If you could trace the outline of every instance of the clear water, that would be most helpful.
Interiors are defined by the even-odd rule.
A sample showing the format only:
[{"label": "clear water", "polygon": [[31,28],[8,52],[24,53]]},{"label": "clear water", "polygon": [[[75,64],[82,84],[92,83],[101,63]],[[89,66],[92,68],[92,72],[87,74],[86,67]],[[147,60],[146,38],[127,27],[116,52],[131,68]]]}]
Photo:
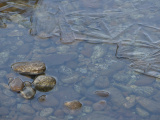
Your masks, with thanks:
[{"label": "clear water", "polygon": [[[5,120],[26,120],[30,119],[55,120],[129,120],[159,120],[160,106],[160,102],[159,62],[159,53],[160,23],[159,10],[160,2],[157,0],[147,0],[143,1],[133,0],[128,1],[126,0],[73,0],[10,0],[0,0],[0,62],[0,119]],[[11,70],[11,64],[20,61],[35,61],[37,60],[44,62],[47,67],[45,74],[53,76],[57,78],[57,83],[53,90],[46,92],[41,92],[37,91],[35,96],[32,100],[27,100],[21,97],[19,93],[14,92],[9,90],[7,75],[13,72],[16,77],[20,77],[24,81],[33,81],[31,78],[20,75]],[[83,107],[78,110],[69,110],[64,107],[64,102],[73,100],[77,100],[81,102]],[[102,97],[95,95],[95,90],[104,90],[109,92],[109,97]],[[46,101],[40,102],[39,97],[46,94]]]}]

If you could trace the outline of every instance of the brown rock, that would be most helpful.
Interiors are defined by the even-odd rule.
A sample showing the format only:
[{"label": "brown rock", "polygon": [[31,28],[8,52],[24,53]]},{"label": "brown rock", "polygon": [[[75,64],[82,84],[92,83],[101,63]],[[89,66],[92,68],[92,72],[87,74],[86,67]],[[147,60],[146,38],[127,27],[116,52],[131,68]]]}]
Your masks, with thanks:
[{"label": "brown rock", "polygon": [[11,90],[14,91],[18,92],[22,90],[24,88],[24,84],[22,80],[20,78],[16,78],[12,80],[9,84]]},{"label": "brown rock", "polygon": [[35,61],[31,62],[18,62],[11,65],[12,69],[16,72],[21,73],[19,74],[32,75],[36,75],[44,73],[46,69],[46,67],[44,63],[39,61]]},{"label": "brown rock", "polygon": [[101,90],[97,90],[96,92],[95,90],[95,94],[101,97],[108,97],[109,96],[109,92]]},{"label": "brown rock", "polygon": [[68,108],[72,110],[74,110],[78,109],[82,107],[82,105],[79,101],[75,100],[71,101],[69,101],[64,103],[64,105]]},{"label": "brown rock", "polygon": [[106,106],[106,101],[105,100],[101,100],[98,102],[93,104],[93,109],[97,111],[99,111],[103,110]]}]

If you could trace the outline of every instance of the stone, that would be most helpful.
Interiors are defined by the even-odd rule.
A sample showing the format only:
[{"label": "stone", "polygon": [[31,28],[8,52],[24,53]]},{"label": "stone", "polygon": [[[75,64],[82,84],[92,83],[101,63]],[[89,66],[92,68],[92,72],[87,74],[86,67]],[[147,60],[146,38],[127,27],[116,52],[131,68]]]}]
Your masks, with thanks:
[{"label": "stone", "polygon": [[4,106],[11,106],[15,104],[16,103],[16,99],[12,97],[9,97],[5,95],[1,92],[0,93],[0,104]]},{"label": "stone", "polygon": [[38,100],[40,102],[44,102],[46,99],[46,95],[43,95],[39,97]]},{"label": "stone", "polygon": [[34,81],[33,84],[37,90],[44,92],[48,92],[48,91],[52,90],[56,83],[56,79],[54,77],[43,75],[38,76]]},{"label": "stone", "polygon": [[35,114],[35,110],[30,106],[27,104],[19,104],[18,103],[17,108],[19,111],[19,112],[27,114],[31,114],[29,115],[34,114]]},{"label": "stone", "polygon": [[153,77],[151,77],[143,75],[136,81],[135,82],[134,84],[138,86],[142,86],[151,85],[156,79]]},{"label": "stone", "polygon": [[133,95],[126,97],[127,102],[125,104],[124,102],[124,107],[129,109],[130,108],[134,106],[135,106],[136,102],[136,97]]},{"label": "stone", "polygon": [[46,69],[46,67],[44,63],[39,61],[34,61],[30,62],[18,62],[11,65],[12,69],[16,72],[21,73],[19,74],[30,75],[36,75],[44,73]]},{"label": "stone", "polygon": [[39,102],[42,106],[49,107],[53,107],[58,106],[59,102],[57,98],[51,95],[47,95],[49,96],[46,96],[45,101],[41,101],[41,103],[39,100]]},{"label": "stone", "polygon": [[57,118],[64,118],[64,111],[59,109],[55,111],[54,114]]},{"label": "stone", "polygon": [[79,109],[83,106],[82,105],[79,101],[75,100],[71,101],[69,101],[64,103],[65,106],[69,109],[74,110]]},{"label": "stone", "polygon": [[20,78],[16,78],[14,79],[10,82],[9,83],[10,89],[13,91],[19,92],[20,91],[24,88],[24,83],[23,82]]},{"label": "stone", "polygon": [[99,90],[95,91],[95,94],[101,97],[108,97],[109,96],[109,92],[102,90]]},{"label": "stone", "polygon": [[105,114],[101,114],[97,112],[99,111],[94,111],[96,112],[93,112],[84,116],[80,116],[82,117],[78,120],[118,120],[116,119],[115,119]]},{"label": "stone", "polygon": [[110,92],[111,100],[112,103],[118,106],[123,106],[124,104],[125,102],[126,104],[126,100],[122,94],[119,90],[113,87],[112,87],[107,90]]},{"label": "stone", "polygon": [[45,117],[39,116],[35,116],[33,120],[49,120]]},{"label": "stone", "polygon": [[139,116],[140,115],[142,117],[148,117],[149,115],[149,113],[145,110],[141,108],[137,107],[136,110]]},{"label": "stone", "polygon": [[48,116],[53,113],[53,108],[46,108],[44,109],[40,112],[40,116],[44,117]]},{"label": "stone", "polygon": [[7,115],[9,114],[9,110],[5,107],[0,107],[0,116]]},{"label": "stone", "polygon": [[70,61],[76,58],[77,56],[77,54],[75,53],[66,53],[68,54],[64,53],[66,54],[54,54],[48,55],[43,58],[44,61],[50,65],[59,65],[64,63],[68,61]]},{"label": "stone", "polygon": [[93,109],[97,111],[101,111],[101,110],[105,109],[106,105],[106,101],[105,100],[102,100],[98,101],[98,102],[93,104]]},{"label": "stone", "polygon": [[158,113],[159,115],[160,111],[160,103],[150,99],[143,97],[140,96],[136,98],[136,101],[144,108],[149,111],[154,113]]},{"label": "stone", "polygon": [[31,99],[35,96],[36,92],[35,89],[31,88],[33,87],[28,86],[24,88],[23,91],[20,91],[21,96],[26,99]]},{"label": "stone", "polygon": [[73,83],[77,83],[75,82],[79,81],[79,75],[77,74],[73,75],[67,76],[61,78],[63,83],[72,84]]},{"label": "stone", "polygon": [[109,85],[109,81],[107,77],[98,77],[100,78],[96,79],[95,84],[96,87],[101,88],[107,88]]}]

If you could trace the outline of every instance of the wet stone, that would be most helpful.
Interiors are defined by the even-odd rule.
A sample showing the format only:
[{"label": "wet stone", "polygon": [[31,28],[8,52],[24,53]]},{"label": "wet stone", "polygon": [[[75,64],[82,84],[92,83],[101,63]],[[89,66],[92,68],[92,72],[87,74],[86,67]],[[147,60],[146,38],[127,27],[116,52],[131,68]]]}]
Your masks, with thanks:
[{"label": "wet stone", "polygon": [[140,80],[137,80],[134,84],[138,86],[140,86],[151,85],[156,79],[153,77],[146,76],[142,75],[139,79]]},{"label": "wet stone", "polygon": [[53,107],[58,106],[59,102],[57,98],[51,95],[47,95],[45,101],[38,102],[43,106],[48,107]]},{"label": "wet stone", "polygon": [[124,102],[124,107],[129,109],[130,108],[134,106],[135,106],[136,102],[135,99],[136,101],[136,97],[133,95],[126,97],[127,102],[125,104]]},{"label": "wet stone", "polygon": [[97,111],[101,111],[101,110],[105,109],[105,108],[107,104],[105,100],[102,100],[98,101],[98,102],[93,104],[93,109]]},{"label": "wet stone", "polygon": [[65,106],[69,109],[74,110],[78,109],[82,107],[82,105],[79,101],[75,100],[73,101],[69,101],[64,103]]},{"label": "wet stone", "polygon": [[29,86],[30,87],[26,87],[22,90],[24,91],[20,91],[21,96],[26,99],[32,99],[36,93],[35,89],[33,89],[33,88]]},{"label": "wet stone", "polygon": [[95,90],[95,94],[101,97],[108,97],[109,96],[109,92],[101,90],[97,90],[96,92]]},{"label": "wet stone", "polygon": [[55,78],[50,76],[41,75],[39,76],[34,80],[33,84],[37,90],[44,92],[48,92],[48,91],[52,90],[56,83],[56,79]]},{"label": "wet stone", "polygon": [[160,113],[160,103],[150,99],[143,97],[137,97],[136,100],[142,107],[151,112],[156,113]]},{"label": "wet stone", "polygon": [[12,80],[9,84],[11,90],[14,91],[18,92],[22,90],[24,88],[24,84],[22,80],[20,78],[16,78]]},{"label": "wet stone", "polygon": [[46,69],[46,67],[44,63],[39,61],[36,61],[32,62],[18,62],[11,65],[12,69],[16,72],[21,73],[19,74],[32,75],[36,75],[44,73]]},{"label": "wet stone", "polygon": [[11,106],[15,104],[16,103],[16,99],[12,97],[9,97],[5,95],[0,92],[0,104],[4,106]]},{"label": "wet stone", "polygon": [[38,100],[40,102],[44,102],[46,99],[46,95],[43,95],[39,97]]},{"label": "wet stone", "polygon": [[43,109],[40,113],[40,117],[41,116],[43,117],[48,116],[53,113],[53,109],[51,108],[47,108]]},{"label": "wet stone", "polygon": [[95,80],[95,86],[99,88],[105,88],[109,86],[109,81],[107,77],[105,75],[104,77],[100,77]]},{"label": "wet stone", "polygon": [[70,83],[75,83],[80,80],[79,76],[80,75],[77,74],[73,75],[62,77],[62,79],[61,79],[63,83],[72,84]]},{"label": "wet stone", "polygon": [[28,114],[34,114],[35,112],[35,111],[32,107],[27,104],[18,104],[17,107],[18,110],[23,113]]},{"label": "wet stone", "polygon": [[142,117],[148,117],[149,115],[149,113],[145,110],[141,108],[137,107],[136,110],[139,116],[140,115]]},{"label": "wet stone", "polygon": [[54,114],[57,118],[64,118],[64,111],[59,109],[55,111]]},{"label": "wet stone", "polygon": [[113,88],[110,88],[108,89],[110,93],[111,98],[111,102],[116,105],[119,106],[123,106],[124,104],[125,102],[126,104],[126,100],[122,94],[118,89],[111,87]]},{"label": "wet stone", "polygon": [[5,107],[0,107],[0,116],[7,115],[9,114],[9,110]]}]

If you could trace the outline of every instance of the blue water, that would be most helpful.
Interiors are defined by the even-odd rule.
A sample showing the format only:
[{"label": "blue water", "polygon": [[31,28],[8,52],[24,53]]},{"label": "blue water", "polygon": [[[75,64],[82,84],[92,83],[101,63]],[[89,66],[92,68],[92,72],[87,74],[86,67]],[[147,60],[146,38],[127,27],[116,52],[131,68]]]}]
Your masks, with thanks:
[{"label": "blue water", "polygon": [[[111,0],[107,1],[103,0],[78,0],[74,1],[66,0],[15,0],[0,1],[0,63],[0,119],[5,120],[24,120],[28,119],[57,120],[131,120],[159,120],[160,83],[159,80],[160,76],[159,67],[159,52],[160,24],[159,11],[160,2],[156,0],[137,1],[133,0],[129,1],[123,0]],[[7,74],[14,73],[15,77],[19,77],[24,81],[34,81],[29,77],[20,75],[11,70],[11,64],[16,62],[31,61],[38,61],[45,62],[47,68],[45,74],[56,77],[57,83],[53,90],[46,92],[41,92],[37,91],[35,96],[32,100],[27,100],[21,97],[19,93],[11,91],[8,85]],[[77,100],[82,103],[82,107],[78,110],[69,110],[65,108],[64,103],[73,100]],[[110,93],[108,97],[102,97],[95,94],[96,90],[104,90]],[[38,100],[41,95],[46,95],[46,100],[41,102]]]}]

